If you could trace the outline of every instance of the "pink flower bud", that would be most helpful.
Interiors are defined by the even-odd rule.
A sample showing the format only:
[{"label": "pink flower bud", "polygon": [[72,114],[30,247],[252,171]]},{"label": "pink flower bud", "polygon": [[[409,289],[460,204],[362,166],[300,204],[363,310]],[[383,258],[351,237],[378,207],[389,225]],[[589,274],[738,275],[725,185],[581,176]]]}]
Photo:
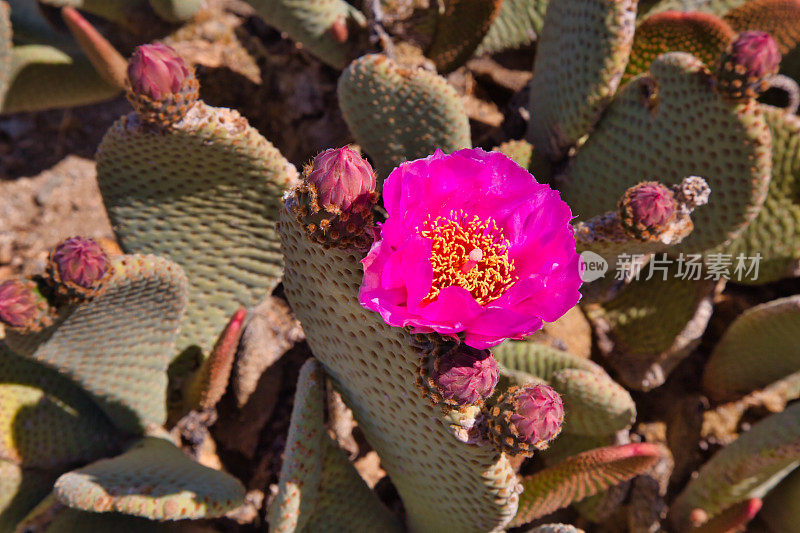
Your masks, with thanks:
[{"label": "pink flower bud", "polygon": [[0,284],[0,322],[12,328],[36,330],[38,325],[42,323],[47,315],[47,302],[38,291],[34,282],[22,280],[9,280]]},{"label": "pink flower bud", "polygon": [[781,55],[775,40],[768,33],[761,31],[748,31],[739,34],[722,55],[719,62],[716,74],[718,91],[725,97],[734,101],[742,101],[755,98],[769,87],[769,78],[778,73]]},{"label": "pink flower bud", "polygon": [[372,166],[355,151],[346,146],[338,149],[328,149],[316,156],[306,177],[307,182],[315,187],[317,191],[317,200],[322,207],[332,207],[345,212],[357,199],[368,196],[375,191],[376,179]]},{"label": "pink flower bud", "polygon": [[50,268],[57,282],[82,289],[92,289],[104,279],[110,268],[109,258],[97,242],[91,239],[79,237],[74,237],[66,240],[57,246],[51,255],[50,262]]},{"label": "pink flower bud", "polygon": [[561,398],[553,388],[544,384],[536,384],[523,387],[517,391],[513,398],[513,413],[510,418],[510,422],[516,429],[520,439],[532,445],[549,442],[560,433],[564,417],[564,410]]},{"label": "pink flower bud", "polygon": [[620,202],[620,216],[623,227],[633,232],[636,237],[646,238],[653,234],[657,234],[664,230],[667,224],[673,220],[676,214],[677,204],[673,191],[667,187],[657,182],[642,182],[626,191]]},{"label": "pink flower bud", "polygon": [[178,93],[189,75],[189,71],[183,60],[178,56],[174,49],[161,43],[141,45],[133,52],[128,65],[128,74],[132,90],[139,95],[143,95],[158,101],[164,99],[167,95]]},{"label": "pink flower bud", "polygon": [[436,384],[444,398],[453,400],[460,405],[474,404],[491,395],[498,381],[499,372],[497,364],[488,350],[479,350],[462,344],[442,356],[439,362],[438,371],[435,377]]}]

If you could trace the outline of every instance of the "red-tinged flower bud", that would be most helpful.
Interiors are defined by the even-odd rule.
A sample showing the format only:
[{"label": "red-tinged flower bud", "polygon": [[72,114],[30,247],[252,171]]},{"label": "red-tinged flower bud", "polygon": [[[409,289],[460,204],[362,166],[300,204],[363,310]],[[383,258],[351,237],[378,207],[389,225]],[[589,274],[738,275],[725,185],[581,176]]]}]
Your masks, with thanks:
[{"label": "red-tinged flower bud", "polygon": [[146,95],[155,100],[160,100],[168,94],[178,92],[189,75],[189,71],[184,62],[172,48],[160,43],[155,43],[138,47],[131,56],[128,67],[128,73],[132,90],[140,94]]},{"label": "red-tinged flower bud", "polygon": [[133,52],[128,65],[128,75],[130,86],[128,98],[143,121],[165,126],[178,122],[198,99],[198,84],[193,71],[173,49],[161,43],[141,45]]},{"label": "red-tinged flower bud", "polygon": [[0,284],[0,322],[23,333],[27,333],[39,331],[43,327],[51,323],[51,315],[48,302],[41,294],[36,284],[32,281],[15,279],[6,281]]},{"label": "red-tinged flower bud", "polygon": [[674,193],[671,189],[657,182],[642,182],[626,191],[619,204],[620,221],[624,229],[634,237],[639,239],[646,240],[656,237],[665,229],[667,225],[675,219],[678,206]]},{"label": "red-tinged flower bud", "polygon": [[106,280],[110,277],[112,269],[108,256],[97,242],[91,239],[80,237],[73,237],[64,241],[55,248],[51,254],[48,266],[48,270],[58,293],[61,295],[80,300],[87,299],[98,294]]},{"label": "red-tinged flower bud", "polygon": [[303,183],[294,189],[286,204],[295,214],[312,240],[327,247],[338,247],[342,249],[367,249],[374,239],[372,209],[377,201],[375,174],[370,164],[351,148],[346,146],[338,149],[329,149],[317,155],[311,165],[305,166]]},{"label": "red-tinged flower bud", "polygon": [[722,55],[716,73],[718,89],[723,96],[734,101],[740,101],[755,98],[769,87],[769,78],[778,73],[781,56],[777,44],[770,34],[762,31],[748,31],[739,34]]},{"label": "red-tinged flower bud", "polygon": [[498,381],[499,373],[497,363],[488,350],[479,350],[462,344],[445,354],[438,363],[438,370],[434,379],[443,397],[453,401],[460,405],[475,404],[491,395]]},{"label": "red-tinged flower bud", "polygon": [[520,437],[526,442],[535,446],[552,441],[560,432],[564,417],[563,403],[558,393],[550,386],[543,384],[536,384],[521,388],[514,397],[514,412],[510,420],[519,433]]},{"label": "red-tinged flower bud", "polygon": [[360,198],[367,197],[376,190],[376,177],[371,165],[350,147],[346,146],[338,149],[328,149],[316,156],[306,177],[306,181],[315,187],[317,192],[317,200],[322,208],[332,208],[345,211]]},{"label": "red-tinged flower bud", "polygon": [[539,383],[520,387],[511,387],[498,399],[498,403],[490,412],[491,417],[488,422],[489,438],[500,450],[513,455],[531,455],[534,449],[546,449],[548,445],[560,432],[564,417],[563,403],[557,392],[548,385]]}]

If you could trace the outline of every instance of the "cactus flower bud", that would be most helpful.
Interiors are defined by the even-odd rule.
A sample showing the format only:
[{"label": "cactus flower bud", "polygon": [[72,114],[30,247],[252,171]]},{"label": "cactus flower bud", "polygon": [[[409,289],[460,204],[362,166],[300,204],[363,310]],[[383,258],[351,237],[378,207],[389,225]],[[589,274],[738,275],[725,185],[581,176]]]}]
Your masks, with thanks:
[{"label": "cactus flower bud", "polygon": [[198,99],[198,83],[192,71],[172,48],[160,43],[139,46],[133,53],[128,64],[129,89],[128,98],[139,116],[144,122],[166,126],[181,120]]},{"label": "cactus flower bud", "polygon": [[111,274],[112,269],[109,258],[97,242],[91,239],[80,237],[73,237],[64,241],[55,248],[51,254],[48,266],[48,271],[60,295],[82,300],[96,295],[104,283]]},{"label": "cactus flower bud", "polygon": [[128,66],[128,73],[132,90],[140,94],[146,95],[155,100],[160,100],[168,94],[177,92],[189,75],[189,71],[185,64],[172,48],[160,43],[155,43],[138,47],[131,56]]},{"label": "cactus flower bud", "polygon": [[36,332],[51,322],[48,302],[40,293],[36,284],[32,281],[14,279],[0,283],[0,322],[23,333]]},{"label": "cactus flower bud", "polygon": [[376,185],[376,177],[371,165],[348,146],[337,149],[328,149],[316,156],[306,177],[307,182],[315,187],[317,192],[317,200],[323,208],[337,208],[343,211],[347,211],[355,201],[374,192]]},{"label": "cactus flower bud", "polygon": [[499,449],[512,455],[530,455],[534,449],[542,450],[548,448],[548,442],[553,440],[560,432],[564,417],[563,403],[558,393],[551,386],[541,383],[537,383],[520,387],[511,387],[498,400],[497,404],[490,412],[491,417],[488,422],[489,438]]},{"label": "cactus flower bud", "polygon": [[634,237],[643,240],[647,240],[658,236],[675,217],[678,206],[674,193],[671,189],[657,182],[642,182],[626,191],[619,204],[620,221],[624,229]]},{"label": "cactus flower bud", "polygon": [[479,350],[462,344],[442,356],[439,362],[435,378],[436,383],[443,397],[454,401],[460,405],[475,404],[491,395],[498,381],[499,373],[497,364],[488,350]]},{"label": "cactus flower bud", "polygon": [[770,34],[762,31],[748,31],[739,34],[722,55],[719,62],[716,75],[718,89],[723,96],[734,101],[742,101],[755,98],[769,87],[769,78],[778,73],[781,56],[777,44]]},{"label": "cactus flower bud", "polygon": [[543,384],[537,384],[521,388],[514,397],[515,411],[510,420],[524,441],[538,447],[542,443],[550,442],[560,433],[564,415],[563,403],[558,393],[550,386]]},{"label": "cactus flower bud", "polygon": [[372,209],[377,201],[376,179],[372,166],[350,147],[346,146],[338,149],[329,149],[317,155],[311,165],[305,166],[303,183],[293,189],[286,202],[288,208],[292,210],[305,229],[311,240],[327,247],[338,247],[342,249],[366,249],[371,245],[374,234]]}]

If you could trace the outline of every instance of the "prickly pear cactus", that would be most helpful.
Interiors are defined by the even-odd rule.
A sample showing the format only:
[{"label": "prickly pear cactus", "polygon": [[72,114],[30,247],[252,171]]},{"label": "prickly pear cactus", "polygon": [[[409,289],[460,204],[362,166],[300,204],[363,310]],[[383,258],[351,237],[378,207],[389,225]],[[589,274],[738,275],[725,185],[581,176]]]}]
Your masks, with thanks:
[{"label": "prickly pear cactus", "polygon": [[434,38],[427,54],[434,62],[439,72],[448,72],[454,70],[472,56],[478,46],[486,35],[493,21],[500,11],[503,0],[445,0],[444,9],[437,17]]},{"label": "prickly pear cactus", "polygon": [[[81,386],[117,427],[127,432],[140,433],[150,426],[163,424],[166,416],[167,367],[174,353],[175,338],[186,306],[186,276],[175,263],[155,256],[125,255],[111,258],[112,274],[104,286],[101,294],[89,302],[65,308],[55,324],[38,334],[25,335],[9,330],[6,335],[6,345],[19,354],[55,369]],[[96,340],[99,332],[106,332],[103,342]]]},{"label": "prickly pear cactus", "polygon": [[379,176],[384,177],[401,162],[427,156],[437,148],[447,153],[471,146],[469,122],[458,93],[442,78],[423,69],[411,70],[402,67],[383,55],[376,54],[363,56],[349,65],[339,79],[338,94],[343,114],[358,143],[373,160]]},{"label": "prickly pear cactus", "polygon": [[74,509],[95,512],[116,512],[158,520],[174,520],[220,516],[241,504],[244,498],[244,487],[234,478],[223,473],[200,465],[189,458],[169,441],[153,437],[147,437],[118,457],[102,460],[61,476],[54,485],[55,494],[60,501]]},{"label": "prickly pear cactus", "polygon": [[118,120],[107,133],[98,149],[98,183],[107,209],[123,249],[137,252],[161,254],[181,265],[189,277],[190,289],[186,318],[181,326],[178,351],[197,346],[206,354],[211,348],[216,336],[236,308],[255,305],[279,283],[283,261],[275,228],[276,217],[283,191],[294,182],[296,171],[291,164],[235,111],[210,107],[200,101],[193,105],[185,118],[165,131],[152,129],[132,114]]},{"label": "prickly pear cactus", "polygon": [[731,325],[714,349],[704,370],[703,385],[714,400],[729,400],[766,386],[800,370],[800,361],[796,347],[796,332],[800,325],[800,298],[794,296],[780,299],[748,309]]},{"label": "prickly pear cactus", "polygon": [[[284,211],[281,216],[280,228],[286,262],[284,284],[289,301],[304,327],[312,350],[348,405],[352,406],[356,420],[375,449],[403,500],[410,529],[421,531],[438,531],[449,528],[465,531],[489,531],[503,527],[515,515],[517,502],[516,477],[505,455],[498,455],[490,445],[471,445],[458,441],[441,419],[441,415],[420,396],[415,383],[415,374],[420,354],[412,347],[410,336],[404,330],[387,326],[377,314],[365,310],[357,300],[362,278],[361,254],[324,248],[309,241],[302,227],[291,213]],[[431,442],[449,444],[431,446]]]},{"label": "prickly pear cactus", "polygon": [[[628,188],[649,176],[669,185],[690,175],[703,176],[715,195],[725,196],[725,202],[711,202],[694,215],[694,231],[677,248],[682,251],[700,252],[729,241],[738,235],[757,214],[766,196],[772,165],[770,150],[771,139],[761,110],[755,102],[736,105],[727,104],[714,92],[712,80],[704,65],[691,55],[675,51],[661,56],[650,65],[650,76],[639,77],[620,90],[587,141],[579,150],[560,186],[563,197],[582,219],[615,209],[616,200]],[[686,139],[692,139],[692,145],[687,146]],[[702,152],[692,146],[703,146]]]},{"label": "prickly pear cactus", "polygon": [[601,1],[563,0],[548,4],[543,31],[538,43],[530,96],[530,110],[531,116],[529,139],[536,148],[553,160],[558,160],[591,129],[605,106],[611,99],[624,73],[634,34],[636,3],[630,0],[605,0]]},{"label": "prickly pear cactus", "polygon": [[340,531],[344,529],[386,531],[401,531],[398,522],[365,484],[341,450],[328,435],[324,422],[324,376],[320,364],[310,359],[301,369],[285,456],[281,473],[278,494],[270,510],[269,520],[272,531]]},{"label": "prickly pear cactus", "polygon": [[548,0],[504,0],[501,6],[500,11],[476,51],[476,55],[487,53],[493,53],[508,49],[515,49],[532,43],[542,30]]},{"label": "prickly pear cactus", "polygon": [[781,413],[774,414],[762,420],[732,443],[718,452],[700,468],[698,476],[692,479],[673,504],[670,513],[671,519],[676,528],[687,528],[694,509],[700,509],[707,517],[712,518],[727,508],[748,498],[761,497],[800,464],[800,404],[794,404]]}]

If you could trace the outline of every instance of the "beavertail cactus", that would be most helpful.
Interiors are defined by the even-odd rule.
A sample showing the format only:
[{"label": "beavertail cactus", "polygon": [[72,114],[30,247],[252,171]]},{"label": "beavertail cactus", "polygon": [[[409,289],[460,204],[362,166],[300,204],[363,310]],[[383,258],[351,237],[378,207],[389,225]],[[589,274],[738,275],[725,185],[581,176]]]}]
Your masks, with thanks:
[{"label": "beavertail cactus", "polygon": [[141,46],[135,50],[128,63],[128,75],[130,86],[127,94],[129,100],[141,119],[146,123],[163,126],[167,126],[182,119],[199,98],[199,86],[192,68],[186,65],[172,48],[163,44],[158,43]]},{"label": "beavertail cactus", "polygon": [[781,58],[776,42],[768,33],[759,31],[750,31],[739,34],[722,55],[719,61],[716,74],[717,88],[723,96],[733,101],[741,101],[757,97],[769,87],[769,78],[777,74]]},{"label": "beavertail cactus", "polygon": [[561,431],[561,426],[564,420],[564,407],[560,396],[553,388],[544,384],[535,384],[522,387],[512,387],[498,398],[497,405],[491,409],[491,419],[489,423],[489,437],[502,450],[513,455],[521,454],[531,455],[534,449],[546,449],[549,442],[556,438]]},{"label": "beavertail cactus", "polygon": [[52,313],[47,299],[43,296],[37,283],[26,280],[8,280],[0,284],[0,322],[8,327],[16,329],[23,333],[28,332],[33,333],[52,323]]}]

